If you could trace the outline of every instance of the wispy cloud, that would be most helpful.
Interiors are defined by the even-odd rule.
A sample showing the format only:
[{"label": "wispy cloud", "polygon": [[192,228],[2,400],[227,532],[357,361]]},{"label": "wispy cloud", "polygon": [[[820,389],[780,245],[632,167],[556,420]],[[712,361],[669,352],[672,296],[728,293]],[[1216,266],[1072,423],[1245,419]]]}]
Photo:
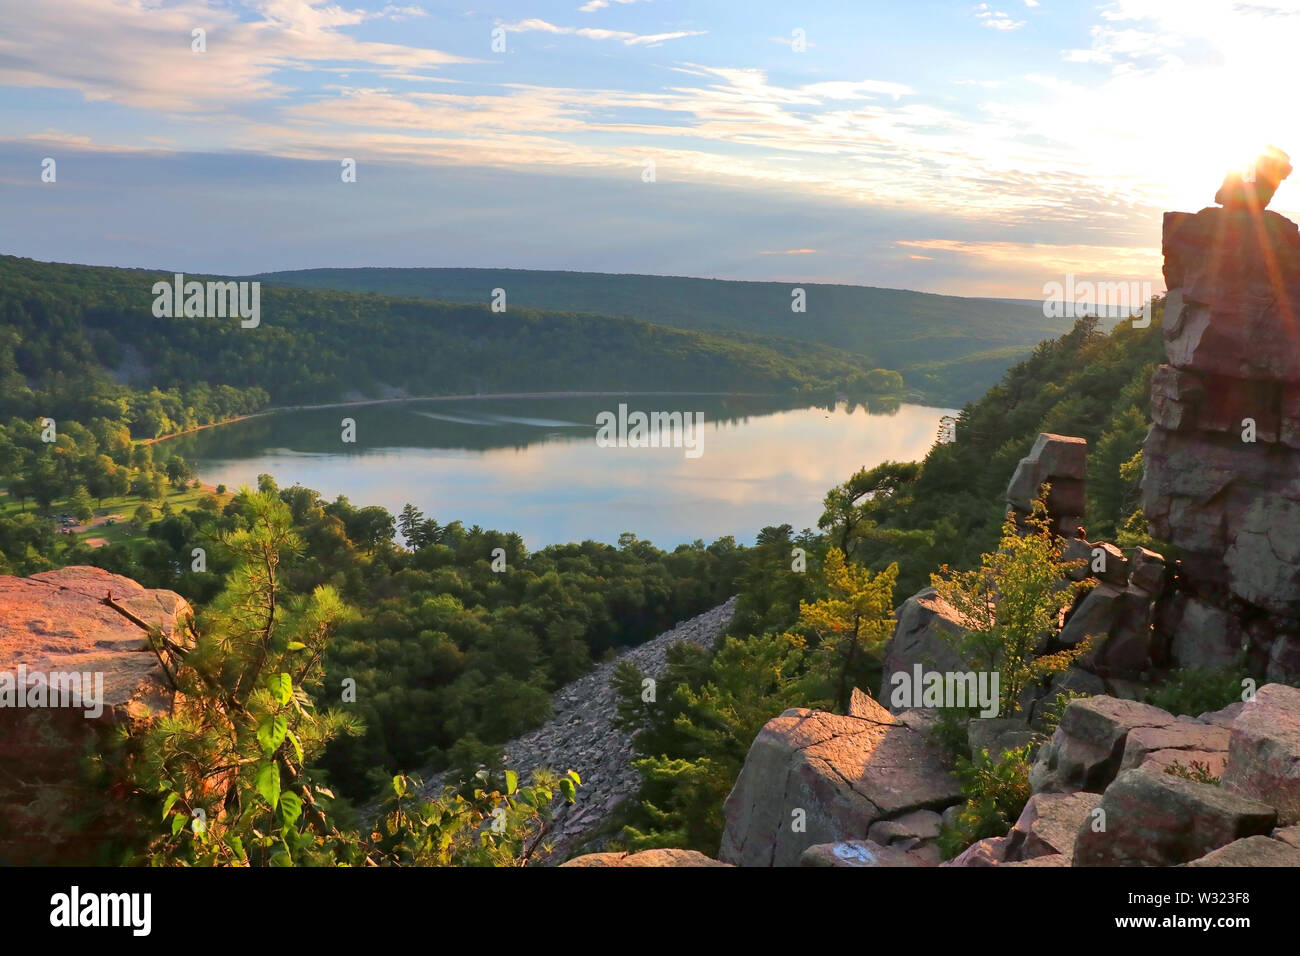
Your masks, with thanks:
[{"label": "wispy cloud", "polygon": [[[589,0],[577,9],[581,12],[595,12],[609,7],[611,2],[618,4],[627,5],[643,1],[641,0]],[[650,2],[650,0],[644,0],[644,2]]]},{"label": "wispy cloud", "polygon": [[560,26],[541,19],[533,18],[507,24],[499,24],[508,32],[543,32],[560,35],[575,35],[595,40],[615,40],[629,46],[648,45],[655,45],[671,40],[704,35],[708,31],[679,31],[656,34],[643,34],[599,28]]},{"label": "wispy cloud", "polygon": [[975,9],[975,13],[982,26],[1001,31],[1012,31],[1024,26],[1026,22],[1022,20],[1018,21],[1004,12],[993,9],[986,3],[981,3]]}]

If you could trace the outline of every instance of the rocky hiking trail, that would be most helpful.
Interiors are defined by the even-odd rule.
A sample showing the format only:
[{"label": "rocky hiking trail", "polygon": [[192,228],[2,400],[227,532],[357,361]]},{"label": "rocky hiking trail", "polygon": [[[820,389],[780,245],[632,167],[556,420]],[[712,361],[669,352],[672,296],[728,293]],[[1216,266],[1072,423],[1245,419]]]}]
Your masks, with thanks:
[{"label": "rocky hiking trail", "polygon": [[[627,660],[649,677],[660,678],[664,672],[668,648],[687,641],[709,649],[733,618],[737,599],[733,596],[725,603],[678,624],[674,628],[623,652],[612,660],[597,665],[591,672],[557,690],[552,697],[553,717],[547,723],[502,746],[506,766],[518,773],[521,781],[527,781],[535,769],[548,767],[561,774],[571,769],[578,772],[582,780],[575,803],[557,811],[552,835],[547,839],[554,847],[547,859],[556,862],[594,838],[612,818],[618,806],[638,789],[640,778],[633,766],[632,734],[616,728],[617,698],[612,683],[615,667]],[[430,775],[423,791],[428,796],[438,796],[445,782],[442,775]]]}]

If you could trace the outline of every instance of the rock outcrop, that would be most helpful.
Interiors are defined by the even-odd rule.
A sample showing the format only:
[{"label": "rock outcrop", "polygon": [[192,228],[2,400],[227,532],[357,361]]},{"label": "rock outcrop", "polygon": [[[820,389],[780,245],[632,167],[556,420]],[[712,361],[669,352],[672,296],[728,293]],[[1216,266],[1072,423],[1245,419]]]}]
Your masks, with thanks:
[{"label": "rock outcrop", "polygon": [[1163,630],[1180,637],[1171,650],[1177,666],[1214,666],[1247,651],[1247,663],[1257,676],[1286,681],[1300,676],[1290,636],[1300,631],[1300,468],[1300,231],[1294,223],[1273,212],[1234,201],[1229,208],[1165,214],[1163,244],[1167,289],[1163,330],[1168,362],[1153,375],[1151,398],[1153,425],[1144,447],[1143,508],[1153,535],[1182,550],[1181,574],[1189,599]]},{"label": "rock outcrop", "polygon": [[1085,514],[1087,459],[1087,441],[1081,438],[1041,433],[1027,456],[1021,460],[1009,483],[1006,494],[1007,502],[1018,515],[1029,515],[1044,483],[1050,485],[1046,506],[1055,530],[1068,536],[1072,535]]},{"label": "rock outcrop", "polygon": [[119,796],[87,783],[82,760],[88,748],[112,753],[112,730],[121,727],[133,732],[172,707],[175,694],[147,640],[154,627],[172,642],[186,643],[190,606],[172,591],[147,589],[132,580],[94,567],[69,567],[24,578],[0,576],[0,863],[95,862],[96,840],[84,838],[106,814],[114,814]]},{"label": "rock outcrop", "polygon": [[1300,689],[1284,685],[1271,684],[1259,689],[1253,701],[1243,705],[1232,725],[1223,782],[1228,790],[1268,802],[1278,810],[1279,822],[1284,826],[1300,823]]},{"label": "rock outcrop", "polygon": [[625,868],[648,867],[654,868],[667,867],[726,867],[730,865],[708,857],[697,851],[667,848],[642,851],[634,853],[618,852],[596,853],[575,857],[559,865],[563,867],[616,867]]},{"label": "rock outcrop", "polygon": [[879,700],[889,705],[892,675],[899,672],[911,674],[914,666],[920,663],[926,670],[949,671],[965,671],[967,664],[955,648],[955,640],[967,631],[962,615],[942,599],[935,588],[929,586],[909,598],[894,612],[897,623],[888,647],[883,667]]},{"label": "rock outcrop", "polygon": [[[959,785],[946,767],[926,715],[913,711],[895,716],[865,697],[859,698],[858,717],[792,708],[766,724],[752,743],[743,768],[724,806],[726,822],[719,859],[742,866],[796,866],[810,846],[850,841],[889,839],[923,822],[914,816],[901,820],[919,810],[939,811],[961,800]],[[877,826],[884,821],[898,821],[893,832]],[[900,848],[884,847],[896,853],[910,852]]]}]

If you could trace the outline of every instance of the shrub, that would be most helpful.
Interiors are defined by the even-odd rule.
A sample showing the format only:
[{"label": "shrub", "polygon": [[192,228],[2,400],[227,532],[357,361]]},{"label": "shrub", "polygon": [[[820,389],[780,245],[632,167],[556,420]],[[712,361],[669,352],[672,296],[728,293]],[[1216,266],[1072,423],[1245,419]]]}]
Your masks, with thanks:
[{"label": "shrub", "polygon": [[1242,661],[1231,667],[1219,669],[1191,668],[1173,671],[1165,683],[1149,692],[1146,702],[1176,715],[1183,714],[1192,716],[1221,709],[1229,704],[1242,700],[1243,679],[1248,676]]},{"label": "shrub", "polygon": [[1005,835],[1023,810],[1031,794],[1028,777],[1031,761],[1039,744],[1030,743],[1016,749],[1005,751],[996,760],[983,748],[973,761],[958,757],[956,772],[967,800],[957,817],[955,826],[944,825],[939,836],[939,847],[945,858],[950,859],[972,844],[982,839]]}]

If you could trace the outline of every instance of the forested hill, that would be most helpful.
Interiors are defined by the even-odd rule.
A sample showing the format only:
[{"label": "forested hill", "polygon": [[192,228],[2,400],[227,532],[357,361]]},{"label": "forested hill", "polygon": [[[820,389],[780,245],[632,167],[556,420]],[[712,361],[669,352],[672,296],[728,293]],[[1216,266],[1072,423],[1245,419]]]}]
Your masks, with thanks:
[{"label": "forested hill", "polygon": [[[506,289],[508,304],[534,308],[596,313],[633,318],[682,329],[741,331],[817,343],[868,357],[870,365],[900,370],[910,386],[921,389],[937,403],[959,405],[979,397],[1014,363],[1026,357],[1035,345],[1069,331],[1071,319],[1045,317],[1038,303],[967,298],[874,287],[805,283],[750,282],[682,277],[502,269],[417,268],[355,268],[275,272],[255,277],[264,281],[315,289],[337,289],[468,303],[486,303],[495,288]],[[806,291],[806,313],[792,313],[790,296],[796,284]]]},{"label": "forested hill", "polygon": [[719,391],[787,394],[872,387],[897,376],[868,376],[872,369],[860,356],[810,342],[772,340],[754,335],[683,330],[630,319],[524,309],[516,304],[498,314],[485,304],[456,304],[264,285],[260,293],[260,325],[245,329],[238,318],[154,316],[154,282],[172,280],[171,273],[48,263],[0,255],[0,417],[56,414],[86,419],[107,413],[94,405],[111,379],[139,388],[184,389],[194,386],[264,389],[273,404],[307,403],[403,392],[428,395],[512,391]]}]

